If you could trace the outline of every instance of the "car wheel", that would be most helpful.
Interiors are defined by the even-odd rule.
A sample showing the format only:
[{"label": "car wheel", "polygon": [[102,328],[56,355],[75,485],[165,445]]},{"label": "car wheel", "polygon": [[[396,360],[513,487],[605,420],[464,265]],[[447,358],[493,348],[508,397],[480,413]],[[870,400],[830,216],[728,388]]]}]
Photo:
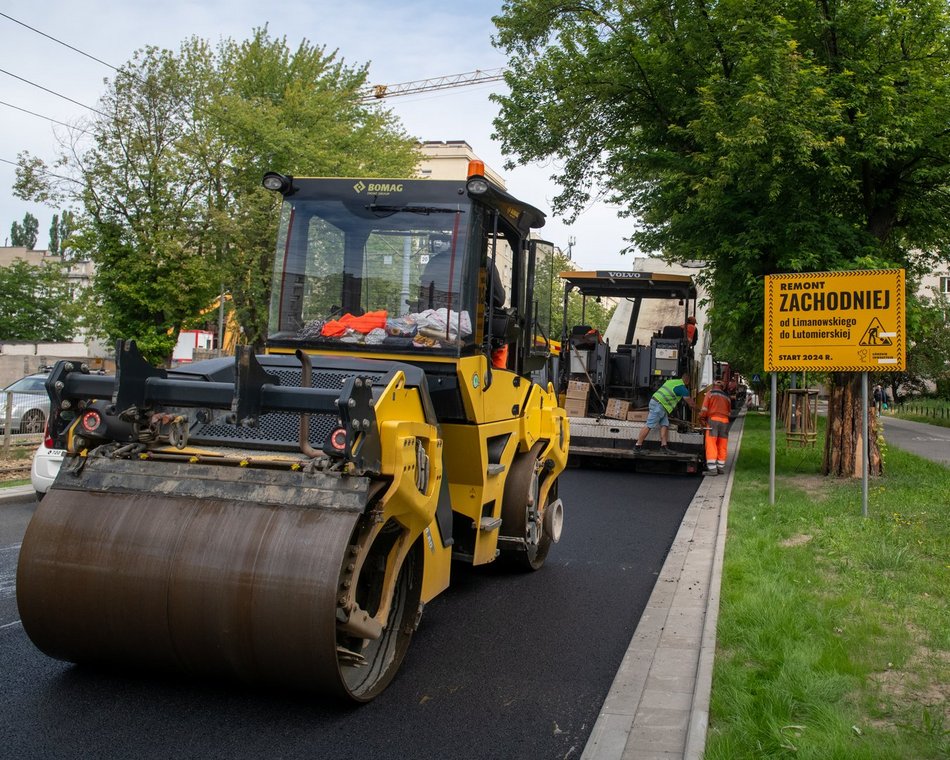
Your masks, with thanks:
[{"label": "car wheel", "polygon": [[20,423],[20,433],[36,434],[43,432],[45,423],[45,414],[40,410],[34,409],[26,412],[23,416]]}]

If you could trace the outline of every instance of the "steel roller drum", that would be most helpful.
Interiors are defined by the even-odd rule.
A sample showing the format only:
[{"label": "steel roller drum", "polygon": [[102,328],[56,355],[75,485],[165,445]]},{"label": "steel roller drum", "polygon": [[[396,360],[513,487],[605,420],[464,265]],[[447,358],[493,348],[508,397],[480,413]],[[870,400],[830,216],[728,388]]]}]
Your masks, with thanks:
[{"label": "steel roller drum", "polygon": [[336,592],[344,556],[361,513],[353,510],[252,504],[220,499],[174,497],[156,494],[58,490],[53,488],[37,508],[23,540],[18,566],[17,600],[24,627],[31,640],[48,655],[64,660],[179,669],[187,673],[232,675],[246,681],[275,683],[363,699],[370,699],[389,682],[407,642],[380,642],[378,662],[370,660],[370,676],[354,675],[337,659]]}]

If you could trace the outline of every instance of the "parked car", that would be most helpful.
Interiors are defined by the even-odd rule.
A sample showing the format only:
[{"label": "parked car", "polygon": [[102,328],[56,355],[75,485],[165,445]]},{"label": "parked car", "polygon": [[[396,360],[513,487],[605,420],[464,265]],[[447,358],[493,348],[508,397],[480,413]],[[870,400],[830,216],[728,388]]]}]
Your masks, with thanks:
[{"label": "parked car", "polygon": [[21,378],[5,388],[0,396],[0,433],[6,430],[7,399],[12,397],[11,420],[11,433],[21,433],[38,434],[43,432],[50,408],[50,400],[45,387],[47,377],[46,373],[35,373]]},{"label": "parked car", "polygon": [[53,441],[47,431],[42,442],[34,455],[31,470],[31,482],[39,501],[46,494],[59,471],[65,455],[65,450],[53,448]]}]

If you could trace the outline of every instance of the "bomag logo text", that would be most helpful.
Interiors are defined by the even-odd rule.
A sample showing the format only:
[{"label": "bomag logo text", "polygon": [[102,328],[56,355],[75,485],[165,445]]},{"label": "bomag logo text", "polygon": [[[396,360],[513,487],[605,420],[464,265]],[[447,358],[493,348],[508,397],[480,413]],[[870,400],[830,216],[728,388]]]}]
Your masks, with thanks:
[{"label": "bomag logo text", "polygon": [[368,194],[378,194],[399,193],[403,192],[403,183],[374,183],[372,182],[364,184],[361,180],[354,185],[354,189],[358,192],[365,190]]}]

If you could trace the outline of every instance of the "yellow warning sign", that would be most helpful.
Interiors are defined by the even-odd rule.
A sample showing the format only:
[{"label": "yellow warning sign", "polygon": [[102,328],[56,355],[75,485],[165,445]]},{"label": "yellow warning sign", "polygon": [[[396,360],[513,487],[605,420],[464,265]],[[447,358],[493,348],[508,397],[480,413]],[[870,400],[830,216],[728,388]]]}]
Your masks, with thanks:
[{"label": "yellow warning sign", "polygon": [[765,279],[765,370],[770,371],[904,371],[906,363],[905,344],[904,269],[894,269],[769,275]]}]

